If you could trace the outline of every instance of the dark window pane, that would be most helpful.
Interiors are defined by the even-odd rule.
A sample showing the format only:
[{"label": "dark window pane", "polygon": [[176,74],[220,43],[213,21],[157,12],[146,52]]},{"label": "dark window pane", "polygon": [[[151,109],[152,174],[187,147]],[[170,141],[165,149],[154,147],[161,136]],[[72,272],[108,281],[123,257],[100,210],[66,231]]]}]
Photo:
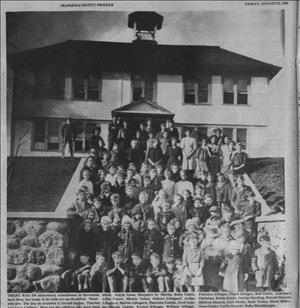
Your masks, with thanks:
[{"label": "dark window pane", "polygon": [[245,149],[246,148],[247,136],[247,129],[237,129],[237,142],[240,142],[242,145],[242,149]]},{"label": "dark window pane", "polygon": [[133,101],[139,100],[142,96],[142,88],[140,88],[134,87],[133,90]]},{"label": "dark window pane", "polygon": [[99,77],[91,75],[89,76],[88,85],[88,99],[93,100],[99,100],[100,98],[100,81]]},{"label": "dark window pane", "polygon": [[138,100],[141,98],[145,98],[146,100],[153,101],[154,99],[154,89],[156,80],[156,76],[152,75],[133,75],[132,79],[133,91],[133,101]]},{"label": "dark window pane", "polygon": [[85,99],[86,85],[86,80],[84,76],[76,75],[73,78],[73,97],[76,99],[81,99],[79,100]]},{"label": "dark window pane", "polygon": [[233,128],[231,128],[223,127],[223,136],[227,135],[230,139],[231,141],[233,138]]},{"label": "dark window pane", "polygon": [[53,135],[57,136],[59,131],[59,122],[57,121],[48,121],[48,133],[51,137]]},{"label": "dark window pane", "polygon": [[195,82],[191,80],[186,80],[184,84],[185,91],[184,96],[184,103],[189,104],[195,104],[196,102],[196,89]]},{"label": "dark window pane", "polygon": [[83,149],[83,122],[79,121],[74,123],[75,129],[77,134],[75,144],[75,151],[82,151]]},{"label": "dark window pane", "polygon": [[207,129],[208,131],[207,127],[198,127],[198,136],[199,140],[203,140],[202,139],[207,137]]},{"label": "dark window pane", "polygon": [[234,93],[230,92],[224,92],[224,104],[234,104]]},{"label": "dark window pane", "polygon": [[145,96],[146,100],[153,101],[153,87],[146,87],[145,90]]},{"label": "dark window pane", "polygon": [[48,150],[58,150],[59,148],[59,121],[54,121],[48,120]]},{"label": "dark window pane", "polygon": [[75,143],[75,151],[82,151],[83,149],[82,144],[82,140],[76,140]]},{"label": "dark window pane", "polygon": [[186,91],[185,96],[184,102],[187,104],[195,104],[195,100],[196,98],[195,93],[187,93]]},{"label": "dark window pane", "polygon": [[247,93],[238,93],[237,102],[237,104],[247,105],[248,103],[248,97]]},{"label": "dark window pane", "polygon": [[99,100],[99,90],[97,89],[93,89],[89,87],[88,92],[88,99],[91,100]]},{"label": "dark window pane", "polygon": [[45,120],[41,120],[39,119],[35,121],[34,139],[35,142],[45,142]]},{"label": "dark window pane", "polygon": [[198,102],[201,103],[207,103],[208,101],[208,90],[199,90]]},{"label": "dark window pane", "polygon": [[48,143],[48,150],[58,150],[59,148],[59,143]]}]

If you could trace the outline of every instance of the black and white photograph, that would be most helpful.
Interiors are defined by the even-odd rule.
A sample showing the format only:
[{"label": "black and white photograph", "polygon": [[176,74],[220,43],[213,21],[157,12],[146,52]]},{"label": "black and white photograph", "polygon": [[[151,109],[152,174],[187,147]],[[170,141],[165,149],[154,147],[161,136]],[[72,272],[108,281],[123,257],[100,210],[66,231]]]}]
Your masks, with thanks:
[{"label": "black and white photograph", "polygon": [[54,293],[177,292],[285,292],[292,289],[286,278],[286,266],[290,259],[287,248],[286,183],[289,133],[283,124],[289,121],[291,105],[284,90],[288,81],[286,10],[266,8],[259,10],[140,10],[112,11],[91,10],[6,12],[7,97],[6,102],[7,164],[7,223],[6,239],[7,293]]}]

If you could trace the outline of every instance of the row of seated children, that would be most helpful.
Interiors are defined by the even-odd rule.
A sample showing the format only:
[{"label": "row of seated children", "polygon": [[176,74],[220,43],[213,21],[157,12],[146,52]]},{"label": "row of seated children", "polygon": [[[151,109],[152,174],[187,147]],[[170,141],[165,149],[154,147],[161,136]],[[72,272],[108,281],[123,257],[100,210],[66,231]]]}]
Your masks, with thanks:
[{"label": "row of seated children", "polygon": [[[284,275],[283,266],[279,267],[276,255],[272,247],[270,237],[267,231],[260,229],[255,247],[249,245],[243,220],[238,219],[230,223],[213,221],[203,228],[200,227],[198,218],[187,219],[185,231],[178,238],[175,220],[167,224],[167,235],[162,239],[160,247],[161,234],[153,219],[148,219],[145,233],[141,236],[133,227],[132,219],[127,216],[123,217],[121,230],[116,235],[111,227],[111,221],[107,216],[103,216],[98,231],[99,235],[93,238],[85,237],[84,241],[92,240],[94,245],[82,247],[75,253],[70,253],[70,267],[63,275],[66,292],[76,291],[109,292],[148,292],[219,291],[240,292],[247,291],[249,275],[255,273],[256,287],[261,290],[271,290],[276,288]],[[93,223],[87,218],[83,223],[85,234],[93,231]],[[106,243],[103,243],[103,232],[109,233],[116,238],[106,238]],[[94,246],[98,246],[98,250],[92,254],[90,250]]]}]

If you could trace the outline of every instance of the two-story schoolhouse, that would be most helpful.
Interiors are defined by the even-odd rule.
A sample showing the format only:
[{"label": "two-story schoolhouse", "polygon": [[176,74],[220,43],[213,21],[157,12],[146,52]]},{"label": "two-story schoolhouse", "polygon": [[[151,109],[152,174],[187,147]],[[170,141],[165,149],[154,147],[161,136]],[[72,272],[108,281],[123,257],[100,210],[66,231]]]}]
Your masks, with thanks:
[{"label": "two-story schoolhouse", "polygon": [[8,56],[8,65],[11,69],[12,92],[8,97],[12,100],[10,140],[10,153],[27,156],[60,156],[60,133],[63,121],[68,117],[72,117],[78,133],[74,152],[80,154],[89,150],[89,139],[95,126],[101,126],[103,138],[107,138],[107,131],[112,115],[129,119],[133,125],[151,116],[157,122],[173,118],[180,132],[186,127],[192,127],[196,139],[209,133],[213,128],[219,127],[233,139],[242,142],[250,157],[282,155],[278,137],[278,118],[272,116],[272,111],[279,105],[273,104],[274,90],[273,82],[281,68],[214,46],[167,45],[159,44],[155,41],[155,33],[162,27],[163,17],[155,12],[136,12],[129,14],[128,25],[136,34],[136,40],[127,43],[96,41],[69,40],[61,43],[25,51]]}]

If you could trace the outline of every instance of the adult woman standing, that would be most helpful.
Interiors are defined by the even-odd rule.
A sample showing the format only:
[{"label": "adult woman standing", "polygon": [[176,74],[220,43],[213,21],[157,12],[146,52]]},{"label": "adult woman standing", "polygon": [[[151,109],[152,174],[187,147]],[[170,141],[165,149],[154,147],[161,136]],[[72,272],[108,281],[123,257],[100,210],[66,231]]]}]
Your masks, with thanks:
[{"label": "adult woman standing", "polygon": [[189,174],[191,177],[196,164],[195,161],[194,153],[196,152],[197,148],[197,144],[195,138],[192,137],[190,129],[186,129],[185,131],[185,135],[186,135],[181,141],[181,145],[183,156],[182,164],[182,168],[183,170],[187,170]]}]

